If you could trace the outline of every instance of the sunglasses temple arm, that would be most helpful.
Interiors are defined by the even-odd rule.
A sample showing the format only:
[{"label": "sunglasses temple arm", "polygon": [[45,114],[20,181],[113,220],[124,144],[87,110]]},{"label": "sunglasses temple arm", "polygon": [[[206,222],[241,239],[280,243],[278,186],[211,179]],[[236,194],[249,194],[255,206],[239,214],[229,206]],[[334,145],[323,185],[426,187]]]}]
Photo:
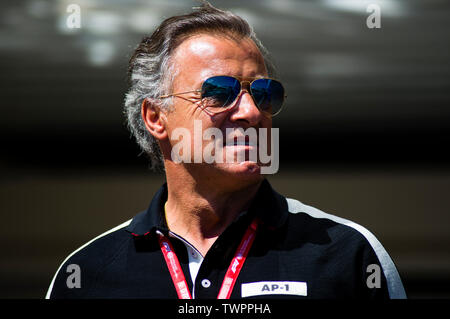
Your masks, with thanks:
[{"label": "sunglasses temple arm", "polygon": [[191,91],[181,92],[175,93],[164,95],[159,96],[159,98],[166,98],[174,96],[176,96],[189,93],[199,93],[202,91],[200,90],[195,90]]}]

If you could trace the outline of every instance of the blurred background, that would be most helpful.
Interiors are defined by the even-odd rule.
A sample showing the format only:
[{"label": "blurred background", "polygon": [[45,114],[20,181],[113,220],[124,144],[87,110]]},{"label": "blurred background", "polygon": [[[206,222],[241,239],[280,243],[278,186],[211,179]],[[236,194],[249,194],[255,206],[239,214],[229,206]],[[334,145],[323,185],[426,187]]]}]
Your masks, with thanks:
[{"label": "blurred background", "polygon": [[[383,244],[397,265],[409,298],[450,298],[450,172],[448,147],[450,138],[450,2],[443,0],[358,0],[323,0],[231,1],[213,0],[212,5],[230,10],[246,18],[274,57],[288,94],[285,110],[274,120],[274,126],[280,128],[280,171],[268,179],[279,192],[325,211],[354,221],[370,229]],[[198,2],[187,0],[54,0],[2,0],[0,4],[0,214],[0,298],[43,298],[56,270],[67,255],[92,238],[132,217],[147,207],[153,194],[164,180],[164,175],[149,172],[147,163],[127,131],[122,113],[128,59],[143,35],[151,33],[165,17],[189,12]],[[367,20],[377,22],[367,9],[370,4],[376,4],[380,10],[380,28],[368,28]],[[69,28],[75,9],[80,8],[81,28]]]}]

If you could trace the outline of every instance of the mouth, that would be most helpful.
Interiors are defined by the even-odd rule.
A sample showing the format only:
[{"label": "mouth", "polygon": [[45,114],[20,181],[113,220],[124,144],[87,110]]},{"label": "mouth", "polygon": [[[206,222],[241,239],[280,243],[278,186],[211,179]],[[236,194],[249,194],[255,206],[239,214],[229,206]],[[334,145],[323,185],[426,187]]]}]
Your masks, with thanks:
[{"label": "mouth", "polygon": [[232,138],[227,139],[227,140],[224,144],[224,146],[245,146],[258,147],[258,143],[256,142],[251,141],[249,137],[247,136],[245,136],[245,138],[234,137]]}]

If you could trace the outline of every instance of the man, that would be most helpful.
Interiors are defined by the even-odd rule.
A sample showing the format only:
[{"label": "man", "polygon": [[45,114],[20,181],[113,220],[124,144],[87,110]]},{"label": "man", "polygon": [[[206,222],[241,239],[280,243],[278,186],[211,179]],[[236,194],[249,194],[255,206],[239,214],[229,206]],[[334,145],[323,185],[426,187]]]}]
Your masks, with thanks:
[{"label": "man", "polygon": [[[283,85],[276,80],[266,51],[246,22],[232,13],[219,10],[206,3],[191,14],[166,19],[151,36],[143,39],[130,61],[130,88],[125,101],[125,108],[130,127],[142,149],[149,155],[154,167],[164,167],[167,181],[155,195],[148,209],[127,222],[89,242],[68,257],[55,274],[46,298],[242,298],[247,297],[280,298],[405,298],[405,293],[398,273],[388,254],[372,234],[357,224],[322,212],[276,193],[261,173],[268,165],[261,160],[261,151],[256,160],[250,156],[263,149],[273,154],[272,117],[280,111],[284,97]],[[259,134],[256,141],[247,134],[252,129]],[[69,266],[78,271],[78,277],[67,271]]]}]

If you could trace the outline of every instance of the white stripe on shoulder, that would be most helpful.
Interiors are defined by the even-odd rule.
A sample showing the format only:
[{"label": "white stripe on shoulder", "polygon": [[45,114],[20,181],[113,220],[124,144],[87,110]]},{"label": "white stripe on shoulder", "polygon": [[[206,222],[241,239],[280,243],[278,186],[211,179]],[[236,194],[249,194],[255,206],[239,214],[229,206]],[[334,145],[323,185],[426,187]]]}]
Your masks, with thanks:
[{"label": "white stripe on shoulder", "polygon": [[126,227],[131,223],[132,219],[129,220],[105,232],[91,240],[82,246],[71,253],[61,264],[55,274],[52,280],[46,295],[45,299],[50,299],[50,298],[54,283],[59,272],[64,264],[75,254],[95,241],[109,234],[122,228]]},{"label": "white stripe on shoulder", "polygon": [[377,238],[368,230],[364,227],[349,220],[326,213],[311,206],[306,205],[294,199],[287,198],[289,213],[305,213],[315,218],[323,218],[331,220],[337,223],[346,225],[356,230],[364,236],[371,245],[381,264],[387,283],[389,295],[391,299],[405,299],[406,295],[400,276],[391,258]]}]

